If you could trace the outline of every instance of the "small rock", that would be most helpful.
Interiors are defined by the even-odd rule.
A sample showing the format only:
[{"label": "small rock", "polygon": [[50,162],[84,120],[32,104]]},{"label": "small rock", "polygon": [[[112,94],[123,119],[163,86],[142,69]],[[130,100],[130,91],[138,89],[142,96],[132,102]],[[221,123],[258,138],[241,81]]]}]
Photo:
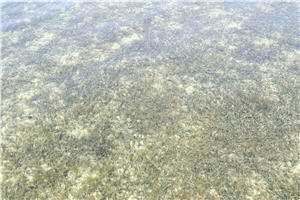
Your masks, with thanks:
[{"label": "small rock", "polygon": [[188,93],[186,94],[190,94],[188,95],[192,94],[195,90],[193,86],[190,86],[185,89],[185,91]]}]

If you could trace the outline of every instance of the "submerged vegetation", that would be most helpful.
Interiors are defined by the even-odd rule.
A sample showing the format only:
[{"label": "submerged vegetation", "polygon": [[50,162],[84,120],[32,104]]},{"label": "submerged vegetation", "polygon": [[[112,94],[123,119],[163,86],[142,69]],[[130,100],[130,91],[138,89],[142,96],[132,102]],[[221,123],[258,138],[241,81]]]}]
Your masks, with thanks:
[{"label": "submerged vegetation", "polygon": [[[190,3],[127,4],[123,6],[108,3],[98,4],[67,4],[67,8],[57,11],[58,15],[52,16],[26,26],[4,27],[2,94],[1,193],[3,199],[175,199],[299,199],[300,172],[299,141],[299,74],[296,33],[290,32],[297,24],[294,12],[300,7],[292,3],[253,3],[243,7],[239,4],[215,3],[202,4]],[[277,25],[263,35],[260,31],[264,26],[273,26],[272,16],[278,14]],[[24,4],[28,11],[42,4]],[[10,18],[9,14],[5,14],[5,8],[14,5],[5,4],[3,18]],[[67,42],[65,32],[71,37]],[[34,41],[29,38],[42,37]],[[286,20],[282,25],[280,18]],[[223,24],[229,24],[224,30]]]}]

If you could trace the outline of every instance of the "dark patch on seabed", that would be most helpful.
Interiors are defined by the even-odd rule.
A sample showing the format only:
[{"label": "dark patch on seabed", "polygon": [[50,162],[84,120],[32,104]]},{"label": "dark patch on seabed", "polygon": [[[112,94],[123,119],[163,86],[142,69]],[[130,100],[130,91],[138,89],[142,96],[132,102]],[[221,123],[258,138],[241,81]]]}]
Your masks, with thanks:
[{"label": "dark patch on seabed", "polygon": [[163,2],[159,3],[108,3],[2,3],[2,63],[1,190],[1,199],[202,199],[300,199],[299,118],[299,2],[207,3]]}]

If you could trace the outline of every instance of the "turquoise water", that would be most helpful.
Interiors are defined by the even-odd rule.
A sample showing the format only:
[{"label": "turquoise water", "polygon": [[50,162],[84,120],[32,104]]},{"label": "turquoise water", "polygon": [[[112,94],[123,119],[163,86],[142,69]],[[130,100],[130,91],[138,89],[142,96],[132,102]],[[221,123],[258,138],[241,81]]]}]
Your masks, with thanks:
[{"label": "turquoise water", "polygon": [[148,3],[6,3],[1,6],[2,30],[1,62],[2,68],[1,107],[2,199],[299,199],[300,168],[299,155],[299,4],[291,2],[247,3],[186,3],[182,2]]}]

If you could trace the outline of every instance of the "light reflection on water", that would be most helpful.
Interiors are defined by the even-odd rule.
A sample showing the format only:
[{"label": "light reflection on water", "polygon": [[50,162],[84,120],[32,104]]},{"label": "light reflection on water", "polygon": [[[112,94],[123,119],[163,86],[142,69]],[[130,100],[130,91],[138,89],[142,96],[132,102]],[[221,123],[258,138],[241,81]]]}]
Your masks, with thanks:
[{"label": "light reflection on water", "polygon": [[3,5],[2,6],[2,16],[4,13],[5,17],[2,22],[2,30],[5,31],[13,30],[27,25],[33,25],[39,22],[56,16],[64,10],[71,7],[74,3],[7,3]]}]

